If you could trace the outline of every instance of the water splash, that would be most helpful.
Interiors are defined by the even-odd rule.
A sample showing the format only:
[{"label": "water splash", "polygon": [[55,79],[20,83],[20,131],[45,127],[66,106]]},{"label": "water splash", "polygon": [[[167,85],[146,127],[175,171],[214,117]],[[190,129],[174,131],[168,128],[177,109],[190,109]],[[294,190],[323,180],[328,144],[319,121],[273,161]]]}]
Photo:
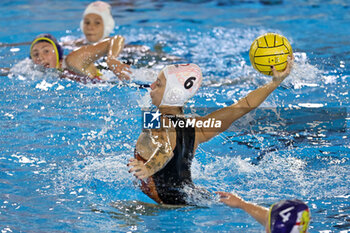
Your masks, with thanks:
[{"label": "water splash", "polygon": [[292,150],[286,150],[267,154],[259,164],[252,164],[250,160],[241,158],[239,155],[213,155],[208,153],[207,157],[212,158],[210,164],[202,164],[195,158],[192,169],[194,181],[206,186],[209,190],[220,190],[233,191],[249,199],[258,200],[273,200],[293,198],[297,197],[306,199],[315,198],[330,198],[336,195],[348,195],[348,189],[343,183],[350,174],[348,165],[344,164],[340,167],[336,164],[331,163],[321,168],[315,165],[313,160],[302,158],[298,158],[294,155],[298,152]]}]

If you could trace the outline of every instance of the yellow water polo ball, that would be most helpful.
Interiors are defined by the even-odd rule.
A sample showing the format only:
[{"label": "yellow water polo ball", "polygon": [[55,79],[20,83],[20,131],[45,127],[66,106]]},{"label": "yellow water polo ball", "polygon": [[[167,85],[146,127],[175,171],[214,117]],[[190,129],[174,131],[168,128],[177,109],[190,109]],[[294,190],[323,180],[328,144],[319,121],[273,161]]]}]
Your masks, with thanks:
[{"label": "yellow water polo ball", "polygon": [[254,40],[251,46],[249,53],[250,61],[252,65],[255,69],[263,74],[268,75],[272,75],[271,65],[275,66],[277,71],[282,71],[286,68],[288,55],[292,55],[292,48],[288,40],[284,36],[274,33],[267,33],[260,36]]}]

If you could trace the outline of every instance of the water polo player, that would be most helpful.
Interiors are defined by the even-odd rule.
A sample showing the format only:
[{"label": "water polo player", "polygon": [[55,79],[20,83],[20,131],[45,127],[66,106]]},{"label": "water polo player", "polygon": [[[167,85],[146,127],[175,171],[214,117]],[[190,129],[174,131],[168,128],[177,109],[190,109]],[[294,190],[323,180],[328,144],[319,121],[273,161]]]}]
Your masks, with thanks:
[{"label": "water polo player", "polygon": [[56,39],[56,38],[49,34],[39,34],[33,41],[30,48],[30,57],[34,63],[42,66],[46,68],[55,68],[59,70],[64,71],[62,76],[77,80],[87,79],[96,80],[102,80],[101,74],[94,64],[96,60],[103,56],[107,56],[107,64],[109,69],[113,71],[116,76],[120,79],[129,79],[128,73],[132,73],[129,70],[129,66],[117,60],[117,58],[124,44],[124,39],[117,36],[106,39],[93,45],[84,46],[70,53],[67,57],[63,57],[63,52],[62,48]]},{"label": "water polo player", "polygon": [[243,210],[253,217],[257,221],[265,227],[267,233],[306,233],[309,225],[310,219],[310,214],[308,206],[303,202],[297,199],[291,200],[283,200],[276,203],[271,206],[270,209],[245,201],[237,195],[231,193],[223,192],[217,192],[220,196],[220,201],[226,204],[231,207],[235,208],[239,208]]},{"label": "water polo player", "polygon": [[[111,13],[111,7],[108,3],[101,1],[96,1],[89,4],[84,11],[82,21],[81,19],[80,26],[81,30],[84,34],[85,38],[80,39],[71,41],[69,37],[63,38],[63,46],[72,49],[85,45],[94,43],[99,42],[104,39],[109,37],[113,31],[115,26],[115,21]],[[162,46],[157,43],[154,47],[155,51],[151,51],[150,47],[144,45],[128,44],[124,46],[121,56],[122,60],[129,64],[138,65],[138,67],[143,66],[148,66],[150,62],[159,61],[163,62],[179,60],[181,58],[167,54],[162,51]],[[101,66],[101,68],[107,68],[102,66]]]},{"label": "water polo player", "polygon": [[115,22],[111,14],[111,8],[109,4],[105,2],[100,1],[96,1],[88,5],[83,14],[83,19],[81,20],[80,27],[84,34],[86,39],[89,43],[93,43],[101,41],[103,39],[108,37],[113,30],[115,25]]},{"label": "water polo player", "polygon": [[30,57],[33,61],[35,64],[39,64],[47,68],[55,68],[59,69],[62,67],[63,55],[63,50],[59,43],[57,42],[56,38],[49,34],[40,34],[32,41],[30,49]]},{"label": "water polo player", "polygon": [[[272,91],[274,91],[289,74],[291,69],[293,59],[289,59],[287,67],[283,72],[278,72],[273,68],[274,77],[271,82],[253,91],[233,105],[220,109],[209,114],[207,116],[193,118],[197,121],[204,122],[211,119],[215,119],[221,122],[220,126],[216,129],[199,127],[195,126],[181,127],[181,123],[171,129],[162,127],[159,129],[144,129],[140,135],[136,144],[135,153],[135,158],[132,158],[128,164],[132,168],[128,171],[133,173],[137,178],[141,180],[141,188],[143,192],[158,203],[178,205],[181,204],[193,204],[193,199],[205,197],[206,192],[201,189],[195,188],[191,176],[191,165],[194,154],[199,144],[209,140],[221,132],[229,128],[233,122],[260,105]],[[197,65],[191,64],[185,65],[174,65],[166,66],[159,74],[157,79],[151,86],[152,90],[150,94],[153,104],[158,107],[161,117],[161,122],[168,121],[174,122],[183,121],[183,107],[187,100],[193,96],[200,86],[202,79],[201,69]]]}]

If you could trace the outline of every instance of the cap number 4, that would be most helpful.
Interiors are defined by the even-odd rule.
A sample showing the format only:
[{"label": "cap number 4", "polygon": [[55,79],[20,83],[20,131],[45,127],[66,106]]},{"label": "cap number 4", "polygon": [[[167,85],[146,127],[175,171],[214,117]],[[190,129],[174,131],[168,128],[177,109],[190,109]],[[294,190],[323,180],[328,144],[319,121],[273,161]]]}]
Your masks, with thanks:
[{"label": "cap number 4", "polygon": [[285,222],[289,221],[289,218],[291,214],[290,211],[296,207],[293,206],[291,207],[290,207],[280,212],[279,214],[282,218],[282,221]]}]

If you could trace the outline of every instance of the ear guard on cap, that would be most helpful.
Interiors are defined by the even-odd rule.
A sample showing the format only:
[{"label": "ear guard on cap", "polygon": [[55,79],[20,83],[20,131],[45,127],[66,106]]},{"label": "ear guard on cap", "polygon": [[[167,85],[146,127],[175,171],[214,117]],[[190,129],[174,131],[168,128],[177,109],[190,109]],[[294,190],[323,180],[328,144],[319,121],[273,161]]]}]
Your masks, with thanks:
[{"label": "ear guard on cap", "polygon": [[177,65],[172,65],[166,66],[163,70],[164,75],[166,79],[166,84],[165,89],[162,100],[160,105],[175,106],[184,106],[188,99],[192,97],[200,87],[202,80],[202,74],[200,69],[197,65],[193,64],[181,64]]}]

